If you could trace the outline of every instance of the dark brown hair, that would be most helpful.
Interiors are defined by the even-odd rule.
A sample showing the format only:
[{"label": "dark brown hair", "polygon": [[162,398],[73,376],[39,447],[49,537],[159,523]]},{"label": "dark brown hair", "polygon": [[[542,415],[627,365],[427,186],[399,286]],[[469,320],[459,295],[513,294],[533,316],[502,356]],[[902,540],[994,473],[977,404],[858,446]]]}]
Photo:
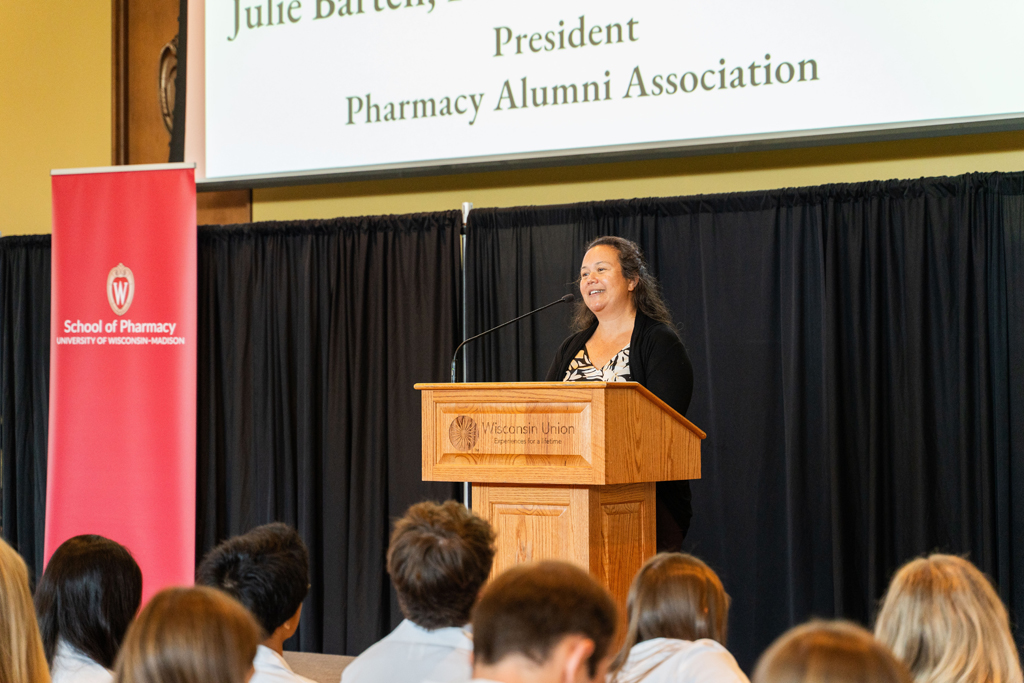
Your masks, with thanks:
[{"label": "dark brown hair", "polygon": [[250,671],[261,636],[260,628],[250,613],[237,601],[222,591],[208,587],[165,589],[152,598],[128,630],[116,664],[114,683],[244,683]]},{"label": "dark brown hair", "polygon": [[628,593],[627,608],[629,620],[625,641],[612,668],[617,673],[624,664],[632,647],[638,643],[659,637],[693,641],[705,638],[726,644],[728,610],[730,601],[718,576],[701,560],[691,555],[679,553],[660,553],[647,561],[638,572]]},{"label": "dark brown hair", "polygon": [[904,665],[895,658],[891,652],[865,629],[852,623],[841,621],[813,621],[792,629],[777,639],[761,657],[754,672],[751,683],[912,683],[912,678]]},{"label": "dark brown hair", "polygon": [[[638,245],[630,240],[615,236],[601,236],[590,242],[586,247],[585,252],[597,246],[605,245],[613,247],[617,252],[623,277],[628,281],[637,281],[632,293],[632,301],[635,308],[654,321],[673,327],[671,315],[663,300],[659,283],[649,271],[646,262]],[[578,300],[575,304],[571,326],[574,331],[581,331],[593,324],[596,318],[583,300]]]},{"label": "dark brown hair", "polygon": [[576,634],[591,639],[596,647],[588,661],[588,670],[591,677],[596,675],[598,664],[607,654],[616,630],[617,610],[608,592],[579,567],[562,562],[547,561],[511,568],[494,579],[483,593],[473,612],[474,660],[485,665],[496,664],[508,655],[519,654],[538,664],[543,664],[549,657],[552,649],[566,636]]},{"label": "dark brown hair", "polygon": [[141,601],[143,579],[140,568],[128,549],[113,540],[97,535],[80,535],[71,538],[60,545],[50,558],[36,590],[34,601],[47,662],[52,666],[59,639],[63,640],[105,668],[111,669],[128,627],[138,611]]},{"label": "dark brown hair", "polygon": [[277,522],[257,527],[242,535],[230,538],[209,551],[196,570],[196,584],[214,587],[224,591],[242,603],[257,619],[264,631],[265,637],[270,636],[296,613],[306,597],[309,589],[309,564],[307,547],[295,529],[283,523]]},{"label": "dark brown hair", "polygon": [[490,573],[494,555],[494,534],[488,522],[477,516],[455,501],[448,501],[443,504],[424,502],[412,506],[395,525],[387,555],[387,569],[396,590],[400,607],[406,617],[423,628],[432,629],[464,625],[469,621],[471,609],[482,586]]}]

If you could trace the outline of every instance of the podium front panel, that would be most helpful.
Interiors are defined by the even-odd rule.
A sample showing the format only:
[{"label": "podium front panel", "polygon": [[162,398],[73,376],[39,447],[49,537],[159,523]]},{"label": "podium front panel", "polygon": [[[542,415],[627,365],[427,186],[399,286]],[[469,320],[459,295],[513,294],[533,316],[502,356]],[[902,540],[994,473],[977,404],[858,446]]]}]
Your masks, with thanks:
[{"label": "podium front panel", "polygon": [[424,480],[566,485],[602,485],[690,479],[700,478],[700,442],[704,433],[637,383],[558,382],[534,383],[420,384],[422,407],[422,470]]},{"label": "podium front panel", "polygon": [[473,486],[473,511],[490,523],[496,535],[496,552],[492,569],[493,577],[518,564],[546,560],[560,560],[572,563],[586,570],[607,587],[619,605],[624,626],[626,601],[630,584],[642,564],[656,552],[655,531],[655,484],[648,483],[604,486],[543,486],[488,484]]},{"label": "podium front panel", "polygon": [[604,469],[604,404],[603,395],[586,389],[502,388],[460,390],[454,387],[443,391],[423,391],[423,478],[438,481],[465,481],[503,483],[589,484],[602,482]]}]

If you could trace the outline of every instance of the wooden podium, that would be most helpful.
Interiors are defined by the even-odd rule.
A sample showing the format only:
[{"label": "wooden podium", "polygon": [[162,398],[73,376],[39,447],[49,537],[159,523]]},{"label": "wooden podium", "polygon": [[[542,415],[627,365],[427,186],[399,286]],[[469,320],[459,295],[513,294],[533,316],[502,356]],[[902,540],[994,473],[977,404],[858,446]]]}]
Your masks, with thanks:
[{"label": "wooden podium", "polygon": [[586,569],[610,590],[618,603],[624,607],[631,579],[644,561],[655,553],[655,481],[701,478],[700,442],[707,435],[639,384],[631,382],[542,382],[524,383],[416,384],[422,399],[422,476],[425,481],[471,481],[473,511],[489,521],[498,535],[493,575],[517,563],[546,559],[566,560]]}]

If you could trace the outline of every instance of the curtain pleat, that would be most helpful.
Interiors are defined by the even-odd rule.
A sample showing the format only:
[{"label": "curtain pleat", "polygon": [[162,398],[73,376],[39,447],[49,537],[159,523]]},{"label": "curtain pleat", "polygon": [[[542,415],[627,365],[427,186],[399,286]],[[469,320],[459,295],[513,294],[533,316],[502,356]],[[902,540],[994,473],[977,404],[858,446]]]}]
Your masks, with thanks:
[{"label": "curtain pleat", "polygon": [[197,553],[199,557],[219,541],[271,520],[294,524],[311,549],[311,587],[297,638],[288,644],[304,651],[357,654],[388,632],[401,618],[383,565],[392,519],[418,500],[453,498],[454,484],[421,482],[420,405],[414,382],[444,381],[450,356],[459,336],[460,268],[458,212],[200,229],[199,239],[199,324]]},{"label": "curtain pleat", "polygon": [[0,387],[0,490],[3,536],[23,557],[32,576],[42,570],[43,552],[46,476],[47,461],[50,311],[50,236],[19,236],[0,239]]}]

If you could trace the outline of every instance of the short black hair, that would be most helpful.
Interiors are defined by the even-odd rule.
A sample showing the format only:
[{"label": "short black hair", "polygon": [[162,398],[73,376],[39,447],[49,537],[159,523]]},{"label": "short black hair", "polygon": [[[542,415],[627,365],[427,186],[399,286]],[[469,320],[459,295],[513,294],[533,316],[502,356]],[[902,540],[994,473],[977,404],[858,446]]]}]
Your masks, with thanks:
[{"label": "short black hair", "polygon": [[237,599],[251,611],[268,637],[280,626],[295,614],[308,593],[309,583],[309,563],[307,547],[295,529],[283,523],[272,523],[255,528],[243,535],[228,539],[211,550],[203,559],[197,570],[196,579],[197,584],[219,588]]},{"label": "short black hair", "polygon": [[399,604],[404,616],[423,628],[431,630],[446,627],[463,626],[469,621],[471,609],[492,568],[495,551],[495,535],[489,523],[453,500],[442,504],[426,501],[411,506],[403,517],[396,522],[387,554],[387,569],[396,590]]},{"label": "short black hair", "polygon": [[496,577],[483,592],[472,613],[474,661],[486,665],[496,664],[509,655],[519,654],[538,664],[546,663],[556,645],[568,635],[580,635],[592,640],[595,648],[587,663],[590,676],[596,675],[599,662],[608,654],[617,626],[617,609],[608,591],[579,567],[561,561],[544,561],[533,564],[517,565]]},{"label": "short black hair", "polygon": [[98,535],[80,535],[67,540],[58,547],[51,557],[37,587],[34,602],[47,663],[51,666],[60,638],[105,668],[112,669],[127,629],[138,611],[142,593],[142,572],[128,549],[114,541]]}]

